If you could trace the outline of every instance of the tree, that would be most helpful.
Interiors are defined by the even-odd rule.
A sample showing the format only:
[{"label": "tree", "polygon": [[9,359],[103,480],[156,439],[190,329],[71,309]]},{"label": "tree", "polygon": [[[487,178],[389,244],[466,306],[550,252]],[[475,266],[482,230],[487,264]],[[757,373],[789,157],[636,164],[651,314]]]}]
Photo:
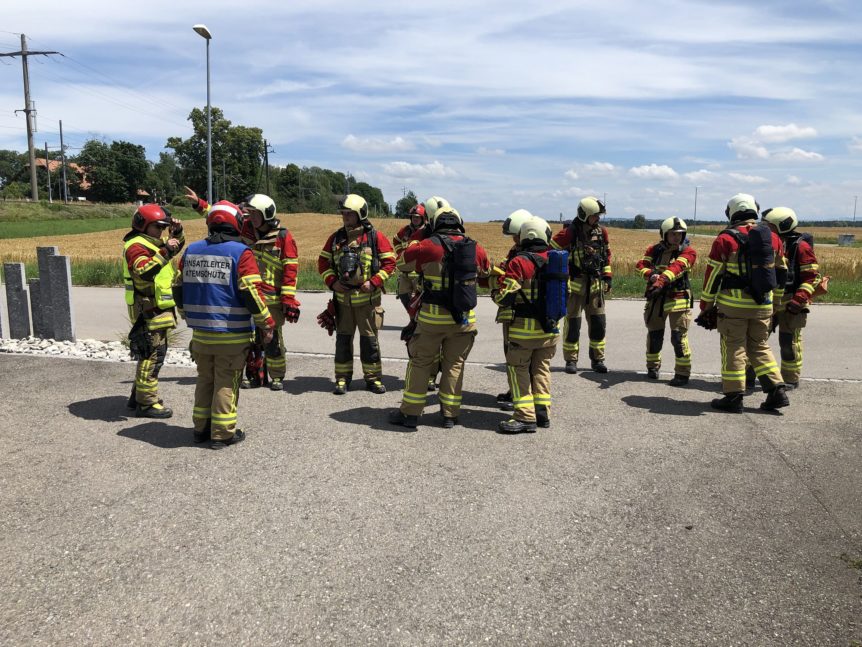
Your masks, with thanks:
[{"label": "tree", "polygon": [[87,192],[87,197],[95,201],[110,202],[124,202],[130,200],[125,180],[114,165],[110,146],[103,142],[94,139],[86,142],[77,158],[77,163],[85,168],[91,185]]},{"label": "tree", "polygon": [[[262,129],[256,127],[234,126],[225,118],[221,109],[212,107],[212,157],[214,193],[226,199],[238,200],[258,190],[261,180],[263,149]],[[193,132],[191,138],[170,137],[165,147],[173,149],[176,161],[182,171],[183,182],[201,193],[205,193],[207,184],[207,158],[206,154],[207,128],[206,109],[194,108],[187,119],[192,122]]]},{"label": "tree", "polygon": [[[154,201],[169,201],[178,194],[180,188],[177,183],[177,177],[178,169],[174,155],[166,152],[160,152],[159,157],[159,161],[153,164],[147,175],[145,183],[147,190],[153,194]],[[187,200],[182,203],[187,205]]]},{"label": "tree", "polygon": [[125,188],[126,199],[133,201],[137,199],[137,191],[143,188],[150,166],[146,158],[145,147],[124,141],[113,141],[110,146],[111,160],[115,171],[122,177]]},{"label": "tree", "polygon": [[29,182],[27,167],[27,154],[11,150],[0,150],[0,188],[4,188],[8,184],[14,182]]},{"label": "tree", "polygon": [[634,218],[634,222],[633,229],[645,229],[647,222],[645,215],[641,214],[637,214]]},{"label": "tree", "polygon": [[408,218],[410,210],[418,204],[418,199],[411,189],[409,192],[396,203],[395,216],[397,218]]}]

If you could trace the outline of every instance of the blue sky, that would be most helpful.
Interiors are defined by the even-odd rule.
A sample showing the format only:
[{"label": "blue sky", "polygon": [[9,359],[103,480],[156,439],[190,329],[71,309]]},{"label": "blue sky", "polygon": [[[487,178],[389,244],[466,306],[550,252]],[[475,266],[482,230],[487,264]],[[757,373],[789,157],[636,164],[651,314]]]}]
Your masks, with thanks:
[{"label": "blue sky", "polygon": [[[862,90],[858,82],[862,7],[848,0],[800,2],[583,1],[439,1],[434,3],[317,1],[157,2],[16,2],[4,7],[0,51],[18,50],[20,32],[27,33],[30,49],[62,51],[66,56],[31,60],[31,90],[38,109],[38,144],[59,145],[57,121],[63,119],[67,143],[79,147],[92,136],[143,143],[154,160],[169,136],[190,134],[186,118],[191,107],[205,105],[205,45],[190,27],[203,22],[212,30],[212,99],[235,124],[259,126],[275,150],[270,162],[321,166],[346,171],[381,188],[393,204],[407,187],[421,198],[445,195],[469,220],[501,218],[520,207],[554,220],[561,212],[570,218],[582,195],[606,196],[610,216],[692,217],[697,186],[699,217],[720,217],[728,196],[740,191],[753,193],[763,206],[793,206],[802,219],[852,216],[855,195],[862,195]],[[24,117],[13,113],[23,105],[20,61],[6,58],[0,66],[0,148],[25,149]]]}]

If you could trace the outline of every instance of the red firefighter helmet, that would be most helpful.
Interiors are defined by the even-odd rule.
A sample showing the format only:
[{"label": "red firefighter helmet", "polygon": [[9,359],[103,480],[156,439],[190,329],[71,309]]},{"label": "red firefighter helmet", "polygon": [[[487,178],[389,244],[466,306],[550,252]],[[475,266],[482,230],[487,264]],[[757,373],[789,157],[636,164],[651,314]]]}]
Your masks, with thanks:
[{"label": "red firefighter helmet", "polygon": [[425,218],[426,214],[424,205],[420,203],[414,206],[410,209],[409,214],[410,218],[417,215]]},{"label": "red firefighter helmet", "polygon": [[166,226],[170,225],[172,220],[170,212],[159,205],[153,204],[147,204],[137,208],[132,217],[131,226],[134,231],[144,232],[149,225],[154,223]]},{"label": "red firefighter helmet", "polygon": [[213,205],[207,215],[206,220],[207,227],[211,230],[228,228],[240,234],[240,229],[239,216],[241,212],[238,206],[226,200],[222,200]]}]

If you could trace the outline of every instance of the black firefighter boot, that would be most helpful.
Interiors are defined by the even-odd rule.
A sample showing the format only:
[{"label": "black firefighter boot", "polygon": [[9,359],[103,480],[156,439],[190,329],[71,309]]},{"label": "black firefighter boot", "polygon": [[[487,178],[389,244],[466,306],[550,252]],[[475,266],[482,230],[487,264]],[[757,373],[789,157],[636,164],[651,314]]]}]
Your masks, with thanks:
[{"label": "black firefighter boot", "polygon": [[771,411],[775,411],[781,408],[789,406],[790,402],[786,393],[786,389],[784,385],[780,385],[768,392],[766,399],[760,406],[761,410]]},{"label": "black firefighter boot", "polygon": [[550,421],[548,407],[544,405],[536,405],[535,408],[536,421],[537,427],[542,428],[550,428]]},{"label": "black firefighter boot", "polygon": [[536,422],[530,422],[520,421],[513,418],[508,420],[500,422],[498,426],[498,433],[508,434],[531,433],[535,433],[537,426]]},{"label": "black firefighter boot", "polygon": [[723,398],[712,399],[711,407],[720,411],[732,413],[743,413],[743,393],[739,392],[725,394]]}]

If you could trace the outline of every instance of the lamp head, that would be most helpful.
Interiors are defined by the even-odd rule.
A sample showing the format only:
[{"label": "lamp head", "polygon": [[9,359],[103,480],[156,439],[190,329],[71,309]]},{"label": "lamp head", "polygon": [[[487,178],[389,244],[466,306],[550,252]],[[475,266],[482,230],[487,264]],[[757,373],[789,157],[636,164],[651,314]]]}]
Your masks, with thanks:
[{"label": "lamp head", "polygon": [[193,30],[198,34],[209,41],[212,37],[212,34],[204,24],[198,24],[193,26]]}]

